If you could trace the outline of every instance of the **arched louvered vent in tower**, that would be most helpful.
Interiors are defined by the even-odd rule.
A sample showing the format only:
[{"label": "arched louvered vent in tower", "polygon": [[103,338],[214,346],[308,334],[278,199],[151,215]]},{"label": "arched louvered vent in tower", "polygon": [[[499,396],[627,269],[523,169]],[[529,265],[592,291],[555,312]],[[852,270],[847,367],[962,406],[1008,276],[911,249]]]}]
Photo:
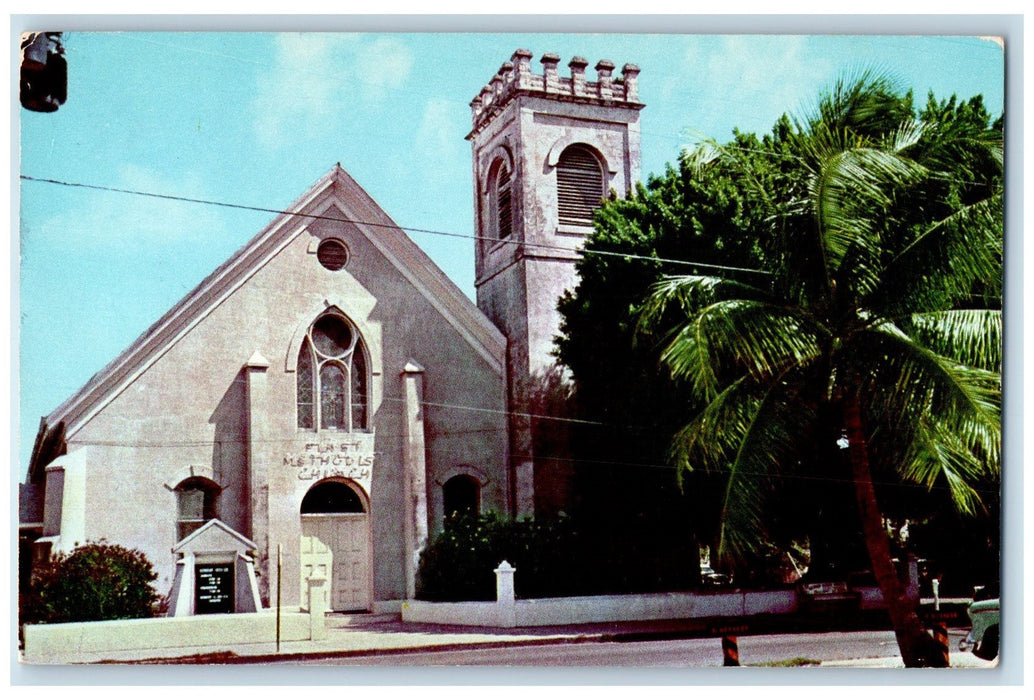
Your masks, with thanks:
[{"label": "arched louvered vent in tower", "polygon": [[497,237],[501,239],[509,237],[512,232],[512,208],[511,181],[509,169],[504,164],[499,167],[495,191],[496,199]]},{"label": "arched louvered vent in tower", "polygon": [[560,225],[591,226],[593,221],[593,213],[599,206],[604,195],[603,178],[603,170],[597,157],[587,147],[574,145],[567,148],[561,155],[557,163],[557,176],[559,215]]}]

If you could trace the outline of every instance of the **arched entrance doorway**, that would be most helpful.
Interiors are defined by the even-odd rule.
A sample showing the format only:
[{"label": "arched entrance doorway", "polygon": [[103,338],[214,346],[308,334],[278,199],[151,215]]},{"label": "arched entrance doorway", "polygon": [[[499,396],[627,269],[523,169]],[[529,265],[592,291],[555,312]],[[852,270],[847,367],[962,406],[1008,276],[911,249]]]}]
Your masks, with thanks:
[{"label": "arched entrance doorway", "polygon": [[369,513],[361,489],[350,482],[342,480],[326,480],[313,485],[306,494],[301,505],[301,600],[308,605],[307,579],[314,571],[327,579],[328,610],[341,611],[369,610],[370,605],[370,554]]}]

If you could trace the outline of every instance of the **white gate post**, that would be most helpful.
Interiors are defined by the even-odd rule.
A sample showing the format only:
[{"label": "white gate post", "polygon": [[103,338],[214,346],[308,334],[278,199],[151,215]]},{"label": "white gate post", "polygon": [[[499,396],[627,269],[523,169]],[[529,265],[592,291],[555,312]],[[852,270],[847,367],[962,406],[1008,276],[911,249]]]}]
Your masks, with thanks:
[{"label": "white gate post", "polygon": [[912,601],[918,603],[920,599],[918,568],[918,561],[916,557],[910,554],[907,560],[907,567],[908,581],[906,591],[907,598]]},{"label": "white gate post", "polygon": [[516,627],[516,621],[514,578],[515,569],[505,560],[493,571],[496,575],[496,593],[497,619],[500,627]]},{"label": "white gate post", "polygon": [[327,608],[325,589],[327,578],[314,573],[307,578],[308,588],[310,635],[310,639],[315,641],[326,639],[327,633],[325,616]]}]

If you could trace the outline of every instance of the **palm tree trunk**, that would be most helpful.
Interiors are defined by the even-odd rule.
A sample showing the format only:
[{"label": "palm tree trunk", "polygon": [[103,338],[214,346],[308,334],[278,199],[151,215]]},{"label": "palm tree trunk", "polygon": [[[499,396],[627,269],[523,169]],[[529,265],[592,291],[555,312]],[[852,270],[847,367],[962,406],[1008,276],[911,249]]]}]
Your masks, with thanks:
[{"label": "palm tree trunk", "polygon": [[845,401],[845,426],[849,443],[849,458],[864,539],[874,574],[885,602],[905,666],[910,668],[944,665],[944,654],[937,653],[931,636],[927,634],[914,605],[908,598],[904,586],[899,578],[892,559],[889,537],[884,528],[882,515],[877,503],[868,455],[867,441],[861,419],[860,407],[857,398],[851,397]]}]

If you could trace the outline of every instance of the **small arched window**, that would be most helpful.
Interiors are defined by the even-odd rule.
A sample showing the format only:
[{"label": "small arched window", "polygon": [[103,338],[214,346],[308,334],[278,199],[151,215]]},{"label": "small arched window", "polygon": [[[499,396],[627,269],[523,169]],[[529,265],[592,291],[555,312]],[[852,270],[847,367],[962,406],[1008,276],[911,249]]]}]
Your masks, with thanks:
[{"label": "small arched window", "polygon": [[444,514],[447,519],[463,514],[476,515],[480,512],[480,483],[470,475],[461,474],[451,478],[442,485],[443,505]]},{"label": "small arched window", "polygon": [[493,196],[493,207],[497,237],[501,239],[507,238],[513,233],[512,181],[509,166],[504,162],[500,162],[494,181]]},{"label": "small arched window", "polygon": [[596,154],[586,146],[575,144],[565,149],[561,154],[556,165],[558,196],[559,222],[561,225],[584,226],[592,227],[594,211],[599,207],[604,196],[604,172],[600,161]]},{"label": "small arched window", "polygon": [[510,238],[514,231],[514,221],[513,172],[508,159],[505,155],[497,157],[492,163],[486,182],[485,189],[487,195],[486,200],[486,212],[487,220],[484,226],[489,233],[489,238],[497,240]]},{"label": "small arched window", "polygon": [[368,417],[367,367],[364,348],[359,334],[344,316],[332,311],[320,316],[310,327],[300,349],[297,367],[297,424],[300,429],[353,431],[366,429]]},{"label": "small arched window", "polygon": [[217,500],[220,489],[216,483],[201,477],[192,477],[181,482],[176,488],[178,541],[183,539],[209,521],[217,517]]}]

